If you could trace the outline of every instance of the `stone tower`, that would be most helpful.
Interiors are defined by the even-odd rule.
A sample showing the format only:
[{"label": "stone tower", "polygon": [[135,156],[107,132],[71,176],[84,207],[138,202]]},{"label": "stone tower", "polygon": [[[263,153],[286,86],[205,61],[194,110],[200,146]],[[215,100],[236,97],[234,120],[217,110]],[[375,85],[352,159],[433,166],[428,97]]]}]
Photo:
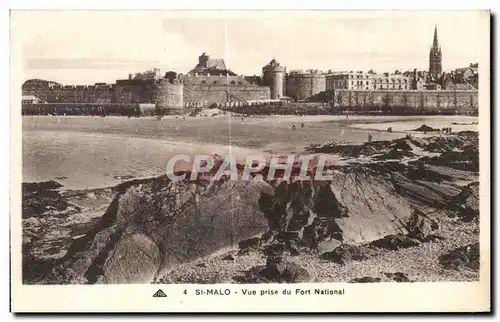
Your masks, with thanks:
[{"label": "stone tower", "polygon": [[441,47],[439,46],[438,39],[437,26],[435,26],[434,36],[433,41],[432,48],[431,46],[429,57],[429,73],[432,77],[434,80],[439,78],[440,75],[442,71],[442,56]]},{"label": "stone tower", "polygon": [[284,83],[283,85],[284,79],[285,67],[282,66],[273,58],[270,63],[263,67],[263,86],[269,86],[271,91],[271,99],[279,99],[283,97],[283,91]]}]

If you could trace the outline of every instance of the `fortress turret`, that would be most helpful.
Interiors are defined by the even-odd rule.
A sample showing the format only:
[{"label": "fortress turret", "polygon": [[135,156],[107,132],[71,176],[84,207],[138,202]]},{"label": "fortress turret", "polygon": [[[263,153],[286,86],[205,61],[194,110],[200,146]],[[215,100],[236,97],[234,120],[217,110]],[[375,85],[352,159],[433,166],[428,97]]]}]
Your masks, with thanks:
[{"label": "fortress turret", "polygon": [[285,67],[280,65],[277,61],[273,58],[270,63],[263,67],[263,85],[270,87],[271,93],[271,99],[279,99],[283,97],[283,83],[284,79]]}]

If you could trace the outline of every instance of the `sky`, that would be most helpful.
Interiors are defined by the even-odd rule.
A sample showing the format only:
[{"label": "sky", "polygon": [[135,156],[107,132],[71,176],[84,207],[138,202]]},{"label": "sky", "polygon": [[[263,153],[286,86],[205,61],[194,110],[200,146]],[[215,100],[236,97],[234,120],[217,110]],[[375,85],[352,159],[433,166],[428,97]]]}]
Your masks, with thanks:
[{"label": "sky", "polygon": [[238,74],[260,76],[262,67],[274,58],[288,69],[357,70],[383,72],[390,72],[395,70],[428,69],[429,52],[436,24],[443,55],[443,70],[449,70],[467,66],[472,62],[477,62],[480,48],[484,48],[484,43],[489,42],[488,23],[489,13],[482,11],[415,11],[411,12],[347,11],[218,11],[111,11],[15,11],[11,17],[11,43],[21,56],[23,79],[38,78],[56,81],[66,84],[89,84],[127,78],[129,74],[154,68],[186,73],[198,63],[198,56],[205,52],[214,58],[224,58],[228,67]]}]

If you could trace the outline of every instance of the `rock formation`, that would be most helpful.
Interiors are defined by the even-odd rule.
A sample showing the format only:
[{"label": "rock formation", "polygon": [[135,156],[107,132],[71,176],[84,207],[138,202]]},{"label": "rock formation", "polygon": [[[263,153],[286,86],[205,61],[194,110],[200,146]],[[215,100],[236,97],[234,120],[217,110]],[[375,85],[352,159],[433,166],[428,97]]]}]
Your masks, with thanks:
[{"label": "rock formation", "polygon": [[[52,183],[26,185],[23,191],[23,255],[24,263],[23,275],[25,283],[81,284],[96,283],[149,283],[176,265],[197,259],[224,248],[239,244],[241,256],[258,250],[267,255],[267,266],[254,268],[246,280],[252,282],[267,281],[275,282],[308,281],[308,272],[289,259],[305,250],[315,251],[326,260],[342,263],[370,258],[380,249],[396,249],[414,246],[443,238],[432,234],[439,224],[429,213],[438,208],[465,221],[478,220],[478,211],[477,135],[464,133],[444,138],[408,139],[370,143],[354,146],[332,144],[311,148],[312,152],[340,154],[348,162],[333,166],[333,180],[327,181],[266,179],[258,174],[249,181],[232,181],[224,178],[215,182],[201,176],[195,181],[172,182],[165,176],[126,182],[103,194],[111,201],[101,216],[85,217],[85,229],[72,227],[80,232],[67,234],[78,237],[66,242],[61,255],[48,260],[40,255],[48,237],[32,229],[34,220],[43,221],[53,218],[67,218],[86,212],[57,192],[58,186]],[[39,261],[38,273],[33,273],[28,264]],[[63,222],[58,219],[55,226],[45,228],[54,231],[60,229]],[[33,243],[37,238],[45,242]],[[386,159],[378,157],[390,154]]]}]

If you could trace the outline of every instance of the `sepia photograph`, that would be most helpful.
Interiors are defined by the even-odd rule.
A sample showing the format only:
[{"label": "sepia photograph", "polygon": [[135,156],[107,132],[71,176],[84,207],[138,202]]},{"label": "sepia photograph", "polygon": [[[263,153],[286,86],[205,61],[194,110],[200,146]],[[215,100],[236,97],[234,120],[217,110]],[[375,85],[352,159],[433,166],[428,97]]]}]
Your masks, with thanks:
[{"label": "sepia photograph", "polygon": [[290,287],[291,295],[344,296],[352,285],[401,283],[437,285],[441,282],[489,283],[489,237],[490,11],[121,11],[32,11],[12,10],[11,14],[12,118],[18,118],[19,172],[19,204],[11,204],[12,258],[21,286],[116,285],[150,285],[155,292],[147,296],[171,298],[168,285],[218,285],[212,289],[181,289],[194,294],[222,295],[231,285],[265,287],[276,284]]}]

